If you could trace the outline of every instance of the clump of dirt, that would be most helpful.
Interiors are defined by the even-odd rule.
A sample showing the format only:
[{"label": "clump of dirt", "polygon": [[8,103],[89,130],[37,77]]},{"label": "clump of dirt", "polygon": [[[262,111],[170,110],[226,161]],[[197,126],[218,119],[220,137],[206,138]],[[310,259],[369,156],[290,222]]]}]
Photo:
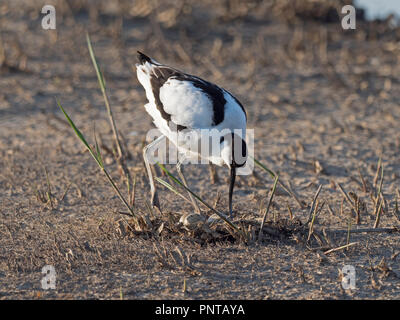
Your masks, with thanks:
[{"label": "clump of dirt", "polygon": [[223,242],[250,245],[257,243],[267,243],[273,241],[290,242],[301,238],[305,241],[306,234],[304,226],[299,219],[280,219],[276,221],[268,221],[264,224],[260,236],[261,221],[256,221],[237,218],[233,222],[239,229],[234,229],[215,214],[208,217],[194,213],[189,213],[181,215],[175,215],[169,212],[164,212],[161,217],[150,219],[148,217],[138,224],[137,221],[132,219],[120,220],[116,222],[116,228],[122,236],[134,237],[141,237],[146,240],[151,238],[168,240],[172,239],[193,242],[203,245],[219,243],[223,245]]}]

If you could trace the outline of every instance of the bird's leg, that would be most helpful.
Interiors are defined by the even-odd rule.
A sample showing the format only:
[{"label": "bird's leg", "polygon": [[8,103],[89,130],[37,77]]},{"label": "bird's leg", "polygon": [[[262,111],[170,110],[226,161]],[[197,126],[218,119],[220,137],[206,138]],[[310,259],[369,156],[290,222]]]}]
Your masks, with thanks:
[{"label": "bird's leg", "polygon": [[233,191],[236,175],[236,168],[232,165],[230,169],[230,178],[229,195],[229,212],[231,220],[233,218],[232,207],[232,199]]},{"label": "bird's leg", "polygon": [[[183,172],[183,162],[185,161],[186,157],[186,155],[183,155],[177,164],[176,167],[178,174],[182,181],[185,187],[188,188],[188,186],[185,178]],[[189,196],[195,211],[199,214],[201,214],[201,212],[196,200],[190,192],[188,192]]]},{"label": "bird's leg", "polygon": [[210,162],[209,165],[209,171],[211,182],[212,184],[219,183],[219,178],[215,167],[213,163]]},{"label": "bird's leg", "polygon": [[149,163],[148,154],[151,151],[155,150],[160,143],[164,141],[165,137],[164,135],[159,137],[148,145],[143,149],[143,156],[149,180],[151,191],[151,202],[152,206],[157,207],[160,211],[160,205],[158,197],[156,188],[155,187],[151,168]]}]

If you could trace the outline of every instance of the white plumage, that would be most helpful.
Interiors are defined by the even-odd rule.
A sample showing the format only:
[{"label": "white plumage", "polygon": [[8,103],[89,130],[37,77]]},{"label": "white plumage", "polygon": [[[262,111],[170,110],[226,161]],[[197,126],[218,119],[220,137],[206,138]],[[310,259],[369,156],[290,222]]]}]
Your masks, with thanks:
[{"label": "white plumage", "polygon": [[160,89],[160,99],[164,106],[164,110],[171,115],[171,121],[178,123],[189,128],[208,128],[212,126],[212,102],[209,97],[191,83],[187,81],[182,81],[174,79],[169,79]]},{"label": "white plumage", "polygon": [[[144,88],[149,102],[145,105],[145,109],[153,119],[155,125],[163,135],[176,145],[179,150],[190,156],[188,152],[193,146],[188,144],[188,140],[193,144],[193,139],[184,139],[189,135],[195,135],[201,139],[204,129],[223,131],[225,136],[221,136],[220,148],[212,150],[210,154],[200,154],[201,157],[205,157],[210,161],[220,166],[226,164],[231,170],[230,201],[230,214],[232,210],[231,200],[236,168],[244,165],[246,160],[240,162],[236,161],[237,157],[234,153],[234,141],[238,142],[241,149],[241,155],[246,153],[246,145],[244,141],[246,126],[246,114],[244,108],[236,98],[226,90],[200,78],[182,72],[170,67],[161,64],[143,54],[138,52],[137,76],[139,81]],[[158,142],[164,140],[160,138],[144,149],[144,156],[151,185],[153,205],[159,205],[147,157],[148,148],[155,148]],[[231,132],[236,129],[241,130],[242,136],[238,137]],[[197,152],[191,156],[197,156]]]}]

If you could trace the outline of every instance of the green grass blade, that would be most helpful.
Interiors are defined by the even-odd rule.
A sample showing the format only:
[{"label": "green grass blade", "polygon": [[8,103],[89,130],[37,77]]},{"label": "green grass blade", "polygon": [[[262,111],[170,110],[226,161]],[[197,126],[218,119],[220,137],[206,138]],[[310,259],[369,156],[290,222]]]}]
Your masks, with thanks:
[{"label": "green grass blade", "polygon": [[93,48],[91,44],[91,42],[90,37],[88,33],[86,33],[86,38],[90,55],[91,59],[97,75],[100,87],[103,92],[105,91],[105,83],[104,78],[101,71],[96,59]]},{"label": "green grass blade", "polygon": [[186,201],[190,203],[191,203],[191,201],[180,193],[175,187],[171,185],[167,182],[157,177],[155,177],[156,181],[158,182],[162,185],[169,189],[169,190],[173,192],[182,198]]},{"label": "green grass blade", "polygon": [[[114,138],[117,149],[118,154],[118,158],[123,158],[124,156],[122,147],[120,141],[114,118],[112,112],[108,97],[106,92],[105,81],[94,53],[89,34],[86,32],[86,37],[89,51],[93,65],[95,69],[100,87],[103,96],[109,119],[112,131],[113,131]],[[126,171],[124,168],[125,173],[128,175]],[[130,179],[127,177],[128,181]]]},{"label": "green grass blade", "polygon": [[256,159],[250,156],[249,157],[253,159],[256,164],[257,165],[268,173],[269,173],[272,178],[275,178],[276,177],[276,173],[269,169],[264,165]]},{"label": "green grass blade", "polygon": [[60,108],[64,114],[70,125],[71,126],[78,137],[86,147],[106,176],[108,180],[119,197],[120,199],[128,209],[132,215],[133,217],[137,217],[137,215],[133,210],[132,208],[125,199],[117,186],[105,168],[104,168],[100,153],[100,151],[96,140],[96,150],[97,156],[90,147],[83,135],[80,131],[75,125],[71,118],[68,115],[61,105],[57,99],[57,103]]},{"label": "green grass blade", "polygon": [[99,164],[101,168],[104,168],[104,164],[102,158],[100,150],[97,139],[95,131],[95,127],[94,129],[94,136],[95,144],[96,156],[98,160]]},{"label": "green grass blade", "polygon": [[[300,208],[304,208],[304,206],[303,205],[294,192],[281,181],[279,179],[278,184],[291,196],[292,196],[299,205]],[[271,177],[275,179],[277,175],[278,174],[269,169],[263,164],[259,161],[253,157],[249,156],[250,158],[254,160],[255,164],[268,173]]]},{"label": "green grass blade", "polygon": [[81,141],[86,147],[89,152],[98,164],[99,166],[103,168],[102,164],[97,157],[87,142],[80,130],[77,128],[72,120],[61,105],[59,101],[57,99],[57,103],[59,107],[65,116],[68,122],[74,131],[75,133]]}]

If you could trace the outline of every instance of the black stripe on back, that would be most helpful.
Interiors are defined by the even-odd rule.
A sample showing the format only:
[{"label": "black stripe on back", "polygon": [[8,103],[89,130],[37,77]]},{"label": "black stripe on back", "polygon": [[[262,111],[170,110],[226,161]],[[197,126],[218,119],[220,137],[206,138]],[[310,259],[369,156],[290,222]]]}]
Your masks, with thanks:
[{"label": "black stripe on back", "polygon": [[[180,74],[178,71],[168,67],[161,66],[157,66],[153,65],[153,72],[155,73],[150,75],[150,81],[157,109],[158,109],[163,119],[164,119],[168,122],[171,121],[171,115],[164,110],[164,107],[160,99],[160,89],[170,77],[174,76],[178,76]],[[187,127],[177,124],[177,130],[180,131]]]},{"label": "black stripe on back", "polygon": [[[150,75],[150,80],[157,108],[161,114],[162,117],[167,121],[171,121],[171,115],[166,112],[160,99],[160,89],[170,77],[182,81],[190,81],[193,85],[201,90],[209,97],[212,102],[213,108],[213,125],[215,126],[221,123],[224,119],[224,115],[226,100],[224,96],[224,90],[231,96],[244,112],[246,118],[247,120],[247,115],[243,106],[237,98],[227,91],[222,89],[216,85],[198,77],[187,74],[170,67],[161,65],[154,64],[150,57],[137,50],[139,60],[141,64],[148,62],[152,64],[154,73]],[[187,127],[177,124],[178,130],[182,130]]]},{"label": "black stripe on back", "polygon": [[[182,81],[189,81],[197,88],[199,88],[202,92],[208,96],[212,103],[213,109],[213,127],[219,124],[224,120],[226,100],[224,96],[224,91],[228,93],[240,107],[243,111],[247,120],[247,115],[243,106],[237,98],[227,91],[212,83],[195,76],[189,75],[168,66],[159,66],[153,64],[153,72],[155,73],[150,75],[150,80],[157,108],[161,114],[161,115],[167,122],[171,121],[171,115],[164,111],[164,107],[160,99],[160,89],[170,78]],[[188,128],[187,127],[177,124],[178,131]],[[146,61],[147,56],[143,55],[142,59]]]},{"label": "black stripe on back", "polygon": [[[165,83],[170,78],[182,81],[188,81],[198,88],[208,96],[212,102],[213,108],[213,126],[217,125],[224,120],[224,112],[226,100],[225,101],[223,90],[214,84],[197,77],[183,73],[175,69],[165,66],[157,66],[153,65],[153,72],[155,73],[150,75],[150,80],[157,108],[161,114],[162,117],[167,121],[171,121],[171,115],[166,112],[160,99],[160,89]],[[181,125],[177,125],[178,131],[185,129],[187,128]]]}]

